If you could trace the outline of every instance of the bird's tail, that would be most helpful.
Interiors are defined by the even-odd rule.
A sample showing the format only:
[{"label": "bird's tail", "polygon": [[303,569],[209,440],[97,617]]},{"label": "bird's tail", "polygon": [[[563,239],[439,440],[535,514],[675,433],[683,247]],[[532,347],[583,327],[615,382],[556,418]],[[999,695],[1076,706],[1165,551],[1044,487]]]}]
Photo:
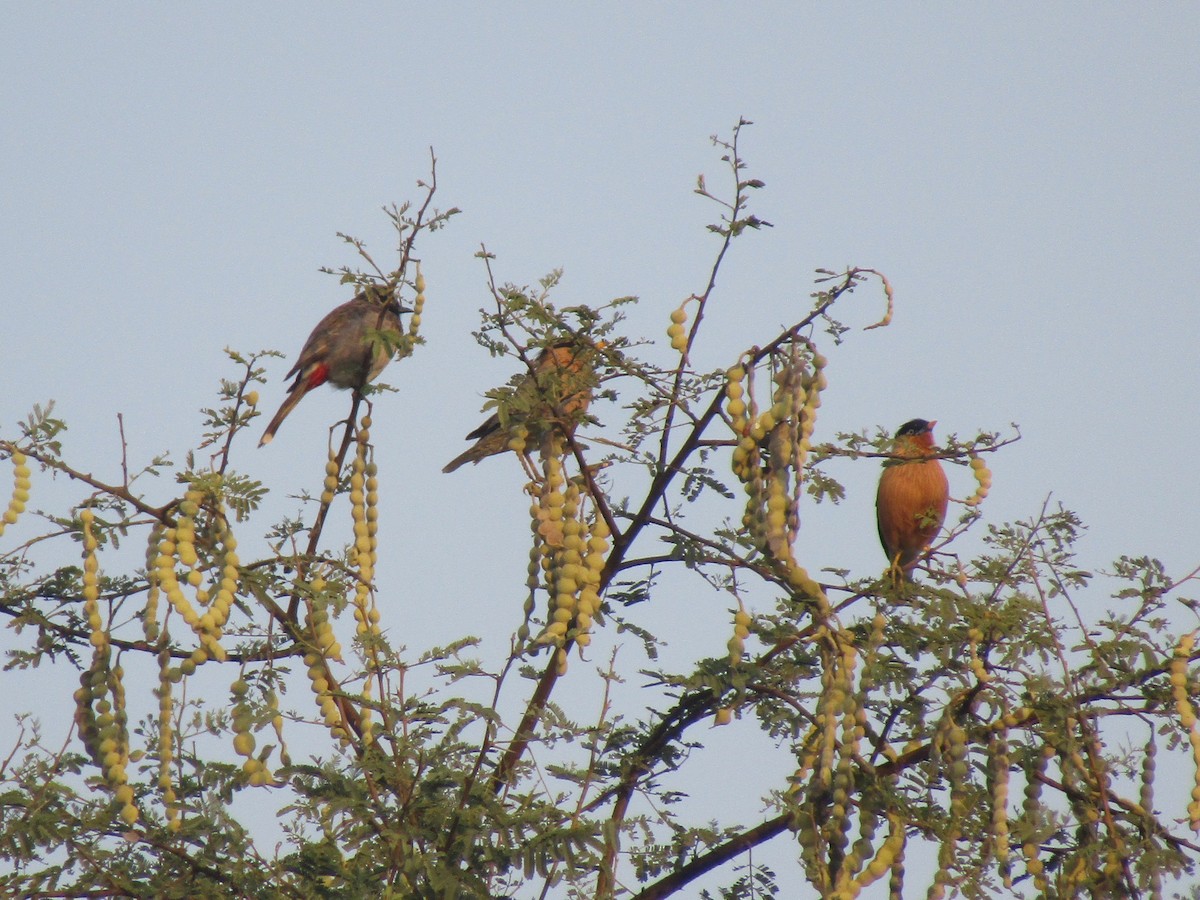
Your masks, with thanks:
[{"label": "bird's tail", "polygon": [[288,394],[280,408],[268,425],[263,434],[258,446],[261,447],[271,442],[282,423],[299,402],[306,392],[298,382]]},{"label": "bird's tail", "polygon": [[472,446],[447,464],[443,469],[443,473],[451,473],[468,462],[478,462],[482,457],[479,455],[477,446]]}]

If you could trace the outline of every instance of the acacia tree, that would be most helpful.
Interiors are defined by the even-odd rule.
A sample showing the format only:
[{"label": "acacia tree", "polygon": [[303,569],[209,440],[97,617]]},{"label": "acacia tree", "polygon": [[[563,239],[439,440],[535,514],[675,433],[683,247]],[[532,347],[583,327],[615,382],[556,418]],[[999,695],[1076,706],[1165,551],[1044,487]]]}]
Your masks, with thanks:
[{"label": "acacia tree", "polygon": [[[63,423],[41,406],[0,441],[16,479],[4,524],[16,522],[45,473],[64,475],[82,489],[71,508],[41,513],[45,533],[0,548],[0,611],[10,623],[7,667],[76,666],[75,732],[66,747],[45,747],[35,720],[20,716],[20,738],[0,765],[0,889],[17,897],[664,897],[694,893],[696,878],[718,872],[721,897],[769,896],[804,881],[821,897],[851,898],[876,880],[903,896],[906,854],[937,859],[929,896],[1162,896],[1164,881],[1190,871],[1200,849],[1180,829],[1200,827],[1200,798],[1155,797],[1156,759],[1200,760],[1193,702],[1194,630],[1172,625],[1171,609],[1190,614],[1191,603],[1153,558],[1121,558],[1107,577],[1110,612],[1092,623],[1075,613],[1077,597],[1105,590],[1073,561],[1076,516],[1049,505],[1018,523],[984,525],[979,508],[992,480],[984,459],[1013,440],[993,433],[946,441],[941,458],[970,468],[978,487],[937,541],[916,583],[823,569],[803,552],[801,508],[843,495],[825,464],[834,459],[890,458],[886,433],[820,435],[817,412],[828,390],[825,354],[857,334],[833,316],[861,287],[880,284],[884,327],[892,316],[891,285],[874,270],[821,271],[809,313],[712,373],[689,366],[726,252],[765,223],[749,210],[761,182],[748,176],[739,150],[744,121],[718,147],[730,186],[711,193],[701,177],[695,190],[720,208],[716,254],[701,288],[669,315],[675,366],[659,369],[639,359],[640,337],[623,331],[626,297],[596,308],[555,306],[553,274],[533,288],[497,283],[484,250],[492,298],[477,338],[490,352],[511,354],[531,373],[538,350],[571,339],[598,349],[594,390],[622,399],[621,434],[601,439],[584,409],[508,385],[490,398],[514,449],[536,457],[529,528],[531,544],[523,614],[515,606],[511,650],[493,671],[466,657],[473,639],[413,656],[394,648],[374,599],[379,474],[373,460],[369,391],[356,392],[301,515],[248,537],[268,485],[237,473],[235,439],[256,419],[262,355],[229,354],[239,376],[222,382],[200,449],[177,468],[160,458],[110,484],[69,461]],[[620,628],[655,647],[638,611],[673,600],[669,571],[683,566],[730,600],[727,653],[679,672],[657,671],[641,707],[613,710],[578,725],[564,682],[597,677],[568,661],[600,629]],[[713,725],[766,732],[792,772],[766,795],[761,819],[725,822],[700,789],[678,805],[679,785]],[[396,268],[384,273],[356,243],[370,271],[342,271],[344,280],[404,295],[415,311],[396,353],[401,360],[419,348],[424,289],[413,248],[454,214],[433,209],[434,177],[418,203],[390,209],[400,245]],[[244,822],[245,799],[280,810],[286,841],[263,847]],[[736,864],[755,847],[791,842],[792,872]],[[154,691],[159,713],[139,720],[129,715],[131,694]],[[963,560],[955,548],[966,531],[983,532],[984,555]],[[414,694],[405,679],[416,666],[432,671],[433,688]],[[287,748],[299,733],[316,761],[296,762]],[[522,714],[508,718],[500,699],[525,692]],[[342,495],[352,511],[345,525],[327,514]],[[121,551],[131,543],[146,547],[140,567]],[[603,679],[633,676],[612,664]],[[489,696],[472,694],[483,675]]]}]

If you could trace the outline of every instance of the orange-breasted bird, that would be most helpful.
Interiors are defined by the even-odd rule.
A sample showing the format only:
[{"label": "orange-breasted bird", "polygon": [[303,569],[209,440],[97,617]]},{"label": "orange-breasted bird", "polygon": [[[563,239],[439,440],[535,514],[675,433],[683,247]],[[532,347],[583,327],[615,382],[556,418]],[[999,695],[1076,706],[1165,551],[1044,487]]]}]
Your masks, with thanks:
[{"label": "orange-breasted bird", "polygon": [[907,581],[912,579],[912,570],[940,530],[947,511],[950,485],[940,461],[936,457],[932,430],[937,421],[914,419],[902,425],[895,435],[894,452],[899,458],[885,460],[877,492],[877,516],[879,536],[890,566],[903,573]]},{"label": "orange-breasted bird", "polygon": [[541,351],[532,365],[532,372],[526,374],[516,383],[507,407],[506,421],[502,422],[500,414],[495,413],[465,437],[476,442],[445,466],[442,472],[451,473],[469,461],[476,464],[484,458],[507,451],[518,426],[527,428],[526,445],[531,448],[539,447],[551,427],[558,427],[569,437],[587,410],[596,381],[597,352],[605,345],[577,336],[555,342]]},{"label": "orange-breasted bird", "polygon": [[296,376],[282,405],[267,427],[259,443],[260,447],[270,442],[283,421],[308,392],[326,383],[340,389],[360,389],[377,377],[392,358],[397,340],[401,337],[400,313],[410,312],[381,286],[372,286],[361,291],[351,300],[335,308],[318,323],[306,341],[295,364],[284,378]]}]

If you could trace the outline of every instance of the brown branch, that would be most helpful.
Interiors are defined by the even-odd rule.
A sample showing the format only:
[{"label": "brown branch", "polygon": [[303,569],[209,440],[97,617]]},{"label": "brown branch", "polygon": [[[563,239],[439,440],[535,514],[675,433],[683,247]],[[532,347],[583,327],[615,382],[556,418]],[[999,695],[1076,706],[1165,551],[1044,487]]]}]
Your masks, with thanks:
[{"label": "brown branch", "polygon": [[9,441],[0,441],[0,447],[10,454],[14,451],[18,451],[46,466],[61,472],[70,478],[84,483],[104,493],[126,502],[139,511],[167,525],[171,524],[166,512],[174,503],[159,507],[152,507],[140,498],[132,494],[127,487],[108,484],[87,473],[80,472],[60,460],[34,449],[21,448]]}]

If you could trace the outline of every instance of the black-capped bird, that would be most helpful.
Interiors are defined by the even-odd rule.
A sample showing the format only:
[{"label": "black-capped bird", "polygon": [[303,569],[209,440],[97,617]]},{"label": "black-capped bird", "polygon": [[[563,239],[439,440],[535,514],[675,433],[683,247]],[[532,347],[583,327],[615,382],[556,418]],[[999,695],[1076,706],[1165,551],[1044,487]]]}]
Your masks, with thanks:
[{"label": "black-capped bird", "polygon": [[596,382],[596,367],[603,342],[593,342],[578,335],[545,347],[534,361],[531,373],[526,373],[516,385],[508,409],[507,422],[502,423],[499,413],[495,413],[465,437],[476,442],[445,466],[443,472],[452,472],[468,462],[476,464],[483,459],[509,450],[511,441],[519,428],[526,428],[525,444],[531,449],[539,447],[552,427],[558,427],[567,437],[571,436],[589,405]]},{"label": "black-capped bird", "polygon": [[949,496],[948,480],[940,461],[935,455],[934,440],[932,431],[936,421],[913,419],[900,427],[896,434],[893,451],[898,458],[885,460],[878,488],[876,505],[879,536],[891,568],[902,573],[906,580],[912,580],[912,570],[928,548],[939,531],[945,518]]},{"label": "black-capped bird", "polygon": [[296,376],[282,405],[267,427],[259,443],[260,447],[270,442],[284,420],[307,393],[326,382],[340,389],[360,389],[379,375],[391,359],[402,332],[399,315],[408,312],[385,287],[372,285],[362,290],[352,299],[334,309],[319,322],[306,341],[295,364],[284,378]]}]

